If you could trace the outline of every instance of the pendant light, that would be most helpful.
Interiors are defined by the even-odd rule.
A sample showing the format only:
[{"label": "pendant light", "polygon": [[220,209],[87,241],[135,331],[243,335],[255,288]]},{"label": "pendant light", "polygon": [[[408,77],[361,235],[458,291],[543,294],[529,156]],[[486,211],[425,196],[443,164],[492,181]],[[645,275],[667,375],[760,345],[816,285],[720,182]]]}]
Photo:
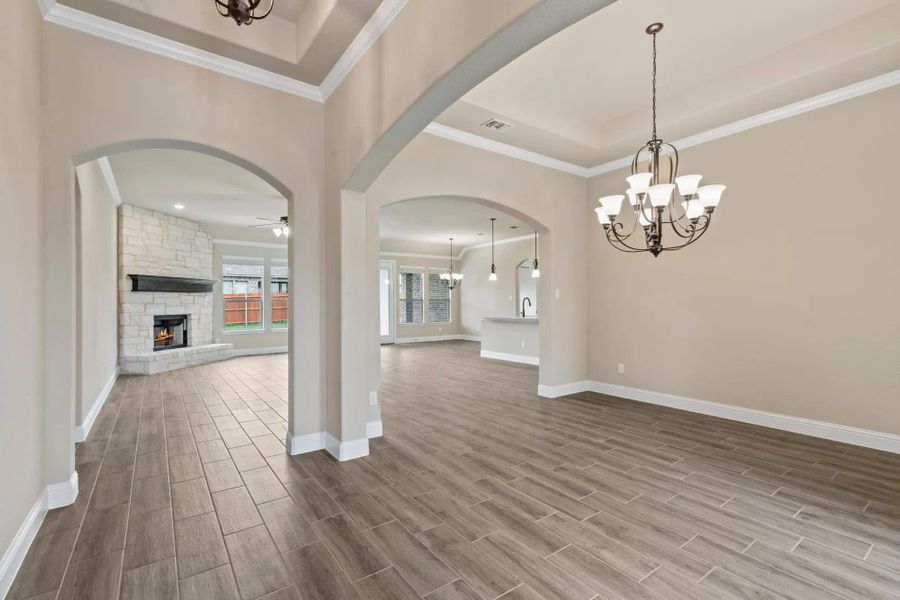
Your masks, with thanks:
[{"label": "pendant light", "polygon": [[538,258],[538,235],[536,231],[534,233],[534,253],[533,268],[531,276],[533,278],[540,278],[540,274]]},{"label": "pendant light", "polygon": [[491,281],[497,281],[497,276],[495,271],[494,250],[494,229],[496,218],[491,218],[491,262],[491,271],[488,280]]}]

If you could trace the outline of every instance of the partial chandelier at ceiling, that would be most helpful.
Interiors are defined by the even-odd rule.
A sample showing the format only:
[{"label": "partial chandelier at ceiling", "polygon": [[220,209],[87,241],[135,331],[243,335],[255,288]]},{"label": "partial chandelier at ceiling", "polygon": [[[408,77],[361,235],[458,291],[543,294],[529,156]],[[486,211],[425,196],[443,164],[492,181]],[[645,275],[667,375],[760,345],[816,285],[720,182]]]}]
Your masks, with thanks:
[{"label": "partial chandelier at ceiling", "polygon": [[462,273],[455,272],[453,265],[453,243],[454,237],[449,238],[450,245],[449,264],[448,271],[444,273],[440,273],[439,278],[444,281],[448,281],[448,288],[452,290],[460,286],[464,277]]},{"label": "partial chandelier at ceiling", "polygon": [[[646,33],[652,36],[652,137],[635,155],[631,167],[631,175],[625,179],[629,186],[625,195],[612,195],[599,198],[600,206],[595,211],[610,244],[618,250],[626,252],[650,252],[654,257],[665,251],[678,250],[698,240],[709,227],[713,213],[725,189],[724,185],[699,185],[702,175],[696,174],[677,176],[679,157],[676,148],[657,137],[656,92],[656,36],[663,28],[663,23],[653,23],[646,28]],[[633,220],[629,232],[622,218],[629,210],[622,211],[626,195]],[[671,231],[673,244],[664,239],[664,231]],[[676,189],[681,200],[677,201],[673,195]],[[640,166],[646,160],[646,171]]]},{"label": "partial chandelier at ceiling", "polygon": [[238,26],[243,25],[251,25],[254,21],[265,19],[272,11],[275,0],[269,0],[269,5],[267,10],[258,12],[259,6],[264,0],[214,0],[218,12],[221,16],[233,19]]}]

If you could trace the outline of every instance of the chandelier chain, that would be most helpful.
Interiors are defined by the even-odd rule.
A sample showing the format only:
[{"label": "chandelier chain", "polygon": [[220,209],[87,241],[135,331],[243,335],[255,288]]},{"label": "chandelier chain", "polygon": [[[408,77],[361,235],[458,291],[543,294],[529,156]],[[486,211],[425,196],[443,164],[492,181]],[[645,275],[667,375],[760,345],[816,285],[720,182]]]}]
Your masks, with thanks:
[{"label": "chandelier chain", "polygon": [[651,140],[657,140],[657,119],[656,96],[657,63],[656,32],[652,36],[652,135]]}]

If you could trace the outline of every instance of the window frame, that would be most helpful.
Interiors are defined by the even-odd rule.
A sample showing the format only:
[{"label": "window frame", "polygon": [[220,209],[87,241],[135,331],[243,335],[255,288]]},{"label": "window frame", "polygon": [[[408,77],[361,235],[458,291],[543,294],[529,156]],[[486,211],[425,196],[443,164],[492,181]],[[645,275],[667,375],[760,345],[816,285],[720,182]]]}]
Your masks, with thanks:
[{"label": "window frame", "polygon": [[272,272],[273,267],[283,267],[288,269],[288,275],[286,279],[287,286],[288,302],[288,306],[290,305],[291,284],[288,260],[280,258],[270,258],[266,260],[266,266],[270,301],[268,315],[269,331],[278,333],[287,332],[290,328],[290,309],[288,308],[288,318],[287,325],[283,326],[276,326],[274,318],[275,301],[271,294],[277,293],[272,291],[273,280],[274,280]]},{"label": "window frame", "polygon": [[[397,271],[397,282],[396,299],[395,304],[397,313],[396,324],[399,327],[420,327],[426,325],[427,290],[426,277],[427,269],[423,267],[411,266],[398,266]],[[401,298],[400,294],[401,288],[400,280],[404,273],[410,273],[419,274],[422,278],[422,322],[406,323],[402,322],[402,313],[400,307],[400,302],[405,300]]]},{"label": "window frame", "polygon": [[[270,331],[266,326],[266,314],[265,289],[268,271],[266,258],[260,257],[222,256],[219,274],[221,285],[219,296],[222,302],[222,335],[241,335],[266,333]],[[261,271],[259,278],[260,283],[258,305],[259,303],[259,327],[243,329],[228,329],[226,321],[227,300],[225,296],[225,286],[226,276],[224,272],[226,265],[238,265],[260,267]]]},{"label": "window frame", "polygon": [[439,325],[453,324],[453,289],[448,288],[447,292],[448,310],[448,319],[445,321],[433,321],[429,319],[430,291],[430,287],[428,284],[428,277],[432,274],[438,275],[448,273],[448,269],[437,267],[429,267],[426,271],[425,285],[424,289],[425,301],[425,306],[423,313],[424,324]]}]

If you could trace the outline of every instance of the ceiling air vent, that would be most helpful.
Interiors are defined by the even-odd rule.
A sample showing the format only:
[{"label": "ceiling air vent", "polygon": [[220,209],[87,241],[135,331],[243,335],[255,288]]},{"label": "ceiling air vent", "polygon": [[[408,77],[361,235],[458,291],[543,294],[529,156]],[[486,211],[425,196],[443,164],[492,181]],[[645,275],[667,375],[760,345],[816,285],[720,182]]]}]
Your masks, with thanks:
[{"label": "ceiling air vent", "polygon": [[509,124],[494,118],[492,118],[481,124],[482,127],[493,129],[499,131],[513,126]]}]

